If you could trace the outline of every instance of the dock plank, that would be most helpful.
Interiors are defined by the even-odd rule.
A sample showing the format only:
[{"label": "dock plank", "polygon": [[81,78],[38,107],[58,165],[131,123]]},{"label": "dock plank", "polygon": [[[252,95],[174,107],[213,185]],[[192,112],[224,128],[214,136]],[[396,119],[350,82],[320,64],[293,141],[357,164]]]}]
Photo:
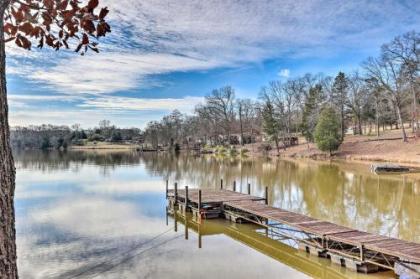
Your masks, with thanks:
[{"label": "dock plank", "polygon": [[414,262],[420,263],[420,244],[361,231],[350,228],[325,221],[320,220],[304,215],[269,206],[261,203],[246,201],[233,201],[224,204],[249,213],[251,213],[267,219],[289,225],[309,233],[332,240],[356,246],[364,245],[364,248]]}]

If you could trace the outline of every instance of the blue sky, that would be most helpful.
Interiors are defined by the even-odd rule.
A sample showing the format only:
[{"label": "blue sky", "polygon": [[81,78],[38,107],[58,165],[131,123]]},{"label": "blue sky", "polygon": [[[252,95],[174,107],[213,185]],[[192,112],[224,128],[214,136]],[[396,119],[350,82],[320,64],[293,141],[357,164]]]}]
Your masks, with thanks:
[{"label": "blue sky", "polygon": [[417,0],[396,1],[354,0],[350,1],[292,0],[122,0],[102,0],[101,5],[110,8],[109,19],[113,29],[112,34],[101,41],[101,54],[91,53],[83,57],[70,51],[55,52],[49,49],[26,51],[10,45],[7,49],[8,84],[9,88],[10,120],[12,126],[48,123],[70,125],[78,122],[84,127],[93,127],[102,119],[108,119],[114,124],[125,127],[143,127],[148,121],[157,119],[175,109],[190,114],[196,106],[212,89],[232,84],[238,97],[257,98],[260,87],[275,79],[286,80],[309,72],[335,75],[339,70],[351,72],[358,69],[361,62],[369,56],[378,56],[380,45],[405,32],[420,29],[420,7]]}]

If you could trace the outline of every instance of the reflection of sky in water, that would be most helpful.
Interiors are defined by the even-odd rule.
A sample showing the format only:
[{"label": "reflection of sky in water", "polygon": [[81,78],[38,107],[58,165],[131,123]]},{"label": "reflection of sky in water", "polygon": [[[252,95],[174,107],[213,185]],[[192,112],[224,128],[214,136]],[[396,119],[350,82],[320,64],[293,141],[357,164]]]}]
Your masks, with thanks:
[{"label": "reflection of sky in water", "polygon": [[150,175],[142,164],[113,166],[109,168],[92,164],[78,164],[76,168],[70,164],[69,168],[42,170],[34,168],[18,168],[17,173],[16,206],[19,267],[21,278],[198,278],[258,278],[262,273],[268,278],[278,278],[279,273],[284,278],[304,278],[304,275],[223,235],[211,236],[205,238],[205,249],[197,249],[197,234],[190,233],[190,242],[183,239],[182,229],[175,233],[171,225],[166,227],[165,214],[164,182],[162,178]]}]

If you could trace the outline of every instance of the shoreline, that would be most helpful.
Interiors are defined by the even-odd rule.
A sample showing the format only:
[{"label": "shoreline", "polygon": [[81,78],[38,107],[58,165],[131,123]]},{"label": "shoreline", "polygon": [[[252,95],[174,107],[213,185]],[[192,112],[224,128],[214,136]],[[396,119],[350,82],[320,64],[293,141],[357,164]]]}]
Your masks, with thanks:
[{"label": "shoreline", "polygon": [[[262,151],[261,146],[266,143],[259,142],[242,146],[238,145],[234,146],[235,150],[248,149],[246,156],[253,157],[265,157],[289,159],[309,159],[317,161],[327,161],[336,160],[349,162],[370,163],[390,163],[401,164],[412,167],[420,168],[420,140],[409,136],[409,142],[403,143],[399,136],[399,130],[394,130],[382,135],[378,138],[374,136],[347,135],[344,141],[337,152],[330,157],[328,154],[319,150],[314,143],[307,143],[301,136],[299,139],[299,144],[285,149],[281,148],[279,154],[272,143],[270,151]],[[96,144],[92,144],[81,146],[69,146],[67,150],[82,151],[102,150],[100,151],[111,150],[120,151],[140,150],[142,146],[131,143],[119,143],[113,144],[105,142],[99,142]],[[216,154],[215,151],[216,147],[211,148],[212,154]],[[182,148],[181,152],[190,152]]]}]

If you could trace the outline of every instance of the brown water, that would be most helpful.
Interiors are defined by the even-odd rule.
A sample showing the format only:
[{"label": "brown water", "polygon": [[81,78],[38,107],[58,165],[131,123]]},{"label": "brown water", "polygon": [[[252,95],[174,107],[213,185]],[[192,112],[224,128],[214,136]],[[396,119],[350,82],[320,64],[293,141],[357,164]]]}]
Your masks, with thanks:
[{"label": "brown water", "polygon": [[64,153],[20,152],[16,154],[17,176],[16,205],[17,216],[18,260],[21,278],[282,278],[393,278],[392,273],[380,273],[368,276],[350,272],[323,259],[313,257],[266,237],[259,228],[249,225],[239,225],[220,220],[204,222],[200,227],[182,219],[166,217],[165,180],[192,187],[217,188],[222,178],[228,188],[236,180],[238,189],[246,193],[247,183],[252,183],[252,194],[263,196],[265,186],[269,186],[269,201],[272,205],[358,229],[413,241],[420,242],[420,179],[414,175],[378,176],[370,173],[368,165],[341,163],[323,163],[311,161],[289,161],[258,159],[226,159],[209,156],[202,157],[148,154],[143,155],[133,152],[70,152]]}]

